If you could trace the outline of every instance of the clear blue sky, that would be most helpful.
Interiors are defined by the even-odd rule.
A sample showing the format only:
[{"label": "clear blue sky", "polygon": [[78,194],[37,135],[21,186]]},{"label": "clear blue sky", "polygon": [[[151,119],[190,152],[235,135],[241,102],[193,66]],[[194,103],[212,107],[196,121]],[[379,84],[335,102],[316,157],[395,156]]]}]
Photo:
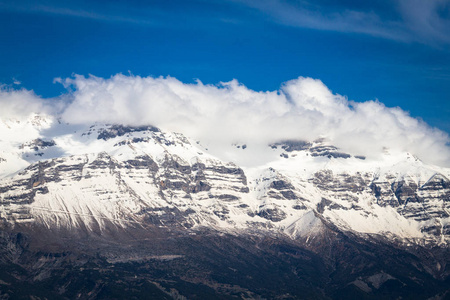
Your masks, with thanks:
[{"label": "clear blue sky", "polygon": [[151,76],[170,75],[184,82],[193,82],[197,77],[204,83],[217,83],[235,78],[250,88],[257,90],[276,90],[285,81],[302,76],[321,79],[333,92],[348,96],[350,100],[361,101],[377,99],[389,106],[399,106],[415,117],[420,117],[431,125],[450,132],[450,0],[377,0],[369,1],[347,0],[305,0],[293,1],[271,0],[248,1],[244,0],[210,1],[64,1],[8,1],[0,0],[0,83],[34,90],[39,96],[52,97],[66,92],[62,85],[52,83],[55,77],[69,77],[74,74],[108,77],[117,73]]}]

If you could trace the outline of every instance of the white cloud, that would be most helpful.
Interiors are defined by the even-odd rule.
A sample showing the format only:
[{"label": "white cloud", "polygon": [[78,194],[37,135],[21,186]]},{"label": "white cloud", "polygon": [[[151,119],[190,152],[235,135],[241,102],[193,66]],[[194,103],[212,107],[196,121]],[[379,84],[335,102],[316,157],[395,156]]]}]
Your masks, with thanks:
[{"label": "white cloud", "polygon": [[44,100],[33,93],[35,92],[24,89],[20,89],[18,90],[9,88],[5,86],[0,86],[0,119],[11,119],[22,120],[28,118],[31,114],[36,113],[51,113],[52,110],[50,106],[43,101]]},{"label": "white cloud", "polygon": [[127,76],[119,74],[107,79],[91,76],[77,76],[59,81],[72,91],[56,99],[43,99],[30,90],[8,88],[4,86],[0,89],[0,119],[27,119],[32,113],[57,114],[62,113],[63,120],[75,124],[91,124],[97,122],[131,125],[153,125],[165,130],[180,132],[218,149],[224,149],[234,143],[252,145],[254,149],[259,145],[266,149],[268,144],[285,140],[302,140],[311,141],[324,136],[334,145],[351,154],[377,157],[386,147],[393,151],[407,151],[430,163],[450,167],[450,151],[448,135],[440,130],[432,128],[422,121],[411,117],[400,108],[389,108],[376,101],[354,102],[341,95],[334,94],[319,80],[301,77],[284,83],[279,90],[262,92],[249,89],[235,80],[217,85],[204,85],[199,81],[194,84],[185,84],[174,78]]},{"label": "white cloud", "polygon": [[426,161],[440,165],[450,165],[450,149],[447,145],[449,138],[445,133],[409,116],[406,112],[398,108],[389,108],[376,101],[358,102],[348,101],[346,97],[334,94],[319,80],[308,78],[300,78],[284,83],[279,91],[259,92],[249,89],[235,80],[217,85],[204,85],[199,81],[195,84],[185,84],[174,78],[127,76],[119,74],[108,79],[78,76],[61,81],[67,86],[71,85],[74,89],[72,101],[64,111],[63,118],[72,123],[90,123],[94,122],[123,123],[131,125],[151,124],[166,130],[181,132],[198,140],[218,144],[228,145],[232,143],[265,144],[290,139],[310,141],[322,136],[327,137],[333,144],[350,153],[374,156],[380,153],[386,147],[394,151],[409,151]]}]

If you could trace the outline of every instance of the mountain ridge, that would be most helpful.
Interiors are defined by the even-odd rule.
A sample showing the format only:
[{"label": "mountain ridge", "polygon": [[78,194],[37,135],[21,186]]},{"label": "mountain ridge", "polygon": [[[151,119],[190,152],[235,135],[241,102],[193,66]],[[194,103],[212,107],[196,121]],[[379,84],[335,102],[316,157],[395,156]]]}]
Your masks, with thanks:
[{"label": "mountain ridge", "polygon": [[[25,125],[20,122],[2,128],[3,132],[10,130],[9,139],[2,140],[0,192],[1,202],[0,219],[3,265],[9,268],[22,268],[16,277],[28,282],[33,288],[48,280],[54,284],[59,277],[72,292],[80,288],[72,285],[81,265],[89,271],[98,286],[83,286],[82,298],[95,299],[87,295],[101,295],[110,286],[96,270],[103,270],[112,276],[130,276],[129,268],[146,270],[149,263],[160,273],[126,280],[127,285],[141,284],[142,277],[160,297],[202,298],[191,289],[204,292],[203,297],[223,296],[230,299],[237,295],[246,298],[269,297],[301,298],[309,287],[308,298],[339,298],[341,294],[378,298],[382,295],[411,296],[445,296],[450,273],[448,255],[450,235],[450,169],[427,165],[410,153],[386,153],[378,160],[342,152],[322,139],[309,142],[278,142],[264,147],[265,164],[244,166],[221,159],[206,146],[181,134],[167,132],[152,126],[133,127],[121,125],[74,126],[36,116]],[[256,275],[250,266],[261,268],[267,279],[276,274],[288,280],[271,289],[253,281]],[[231,156],[244,153],[255,154],[253,145],[241,143],[224,148]],[[70,271],[63,276],[58,269],[64,263]],[[54,295],[71,298],[69,294],[53,290]],[[48,261],[48,267],[37,267],[40,261]],[[330,286],[318,284],[318,279],[330,282]],[[11,283],[15,281],[6,275],[1,280]],[[217,255],[218,263],[211,261],[211,255]],[[293,288],[296,281],[302,288]],[[233,279],[239,273],[240,282]],[[21,292],[9,289],[13,295]],[[211,245],[224,248],[214,250]],[[238,270],[230,274],[228,268]]]},{"label": "mountain ridge", "polygon": [[[86,131],[47,138],[41,136],[19,145],[17,153],[26,159],[31,157],[29,166],[13,176],[2,179],[3,203],[7,197],[28,199],[33,210],[45,210],[70,213],[68,207],[82,203],[86,199],[102,198],[101,194],[110,193],[112,198],[125,193],[143,208],[156,206],[169,208],[172,204],[195,215],[195,209],[199,209],[196,221],[189,217],[188,222],[199,225],[202,218],[209,218],[212,226],[244,228],[255,221],[263,227],[281,224],[278,229],[295,226],[293,219],[301,220],[304,210],[317,212],[341,228],[363,233],[387,233],[406,238],[427,238],[437,243],[448,244],[450,225],[450,182],[444,172],[450,173],[449,169],[426,166],[417,158],[407,153],[386,161],[377,162],[359,158],[339,152],[336,147],[324,144],[321,140],[310,143],[304,142],[281,142],[267,146],[273,153],[271,162],[259,167],[240,167],[233,163],[224,162],[212,155],[198,142],[194,142],[180,134],[166,133],[152,126],[128,127],[121,125],[92,125]],[[43,199],[60,199],[64,202],[64,192],[77,194],[78,190],[91,188],[88,184],[84,187],[74,185],[90,182],[92,176],[98,181],[103,180],[103,187],[78,198],[58,204]],[[71,213],[81,215],[90,214],[112,219],[113,214],[102,212],[102,205],[92,203],[75,209]],[[392,222],[401,228],[387,230],[379,221]],[[64,180],[63,176],[69,176],[64,189],[56,183]],[[53,150],[64,142],[69,150]],[[359,219],[359,222],[348,223],[345,219]],[[372,220],[374,228],[363,225]],[[19,184],[17,195],[11,194]],[[50,158],[63,152],[69,154]],[[128,208],[132,220],[133,208]],[[230,219],[230,208],[235,217]],[[235,147],[237,151],[250,151]],[[198,205],[210,201],[206,206]],[[428,231],[432,235],[420,234]]]}]

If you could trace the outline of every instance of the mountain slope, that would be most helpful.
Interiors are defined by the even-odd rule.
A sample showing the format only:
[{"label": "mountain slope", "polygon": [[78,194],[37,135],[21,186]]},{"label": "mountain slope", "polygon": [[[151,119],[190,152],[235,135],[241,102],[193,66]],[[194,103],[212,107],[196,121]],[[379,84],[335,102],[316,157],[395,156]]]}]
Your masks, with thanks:
[{"label": "mountain slope", "polygon": [[[264,147],[244,144],[224,145],[217,151],[217,145],[203,146],[202,141],[194,141],[180,134],[165,132],[151,126],[134,127],[119,125],[70,126],[50,117],[36,115],[25,121],[4,121],[1,126],[3,140],[0,167],[0,215],[5,266],[13,268],[21,267],[24,278],[43,272],[32,262],[42,260],[38,253],[70,253],[60,258],[50,257],[47,278],[59,277],[56,264],[65,263],[73,273],[63,280],[71,282],[75,273],[73,257],[87,256],[82,265],[91,264],[88,269],[114,268],[117,264],[137,264],[138,270],[150,262],[164,275],[169,264],[179,264],[171,280],[179,283],[208,286],[199,289],[207,295],[238,295],[253,298],[257,295],[297,297],[309,289],[311,298],[338,297],[339,291],[358,296],[377,297],[384,295],[414,295],[411,291],[421,290],[428,298],[444,292],[449,272],[447,265],[450,233],[450,170],[425,164],[409,153],[386,153],[375,159],[342,152],[322,139],[311,141],[281,141]],[[275,287],[264,290],[264,279],[240,278],[236,283],[226,268],[251,277],[255,267],[269,278],[274,267],[280,276],[289,276]],[[154,273],[146,282],[154,282],[147,288],[162,297],[174,297],[170,290],[160,286],[164,281]],[[245,165],[242,158],[260,155],[262,163]],[[195,298],[202,297],[188,292],[194,287],[171,287]],[[30,285],[41,284],[40,274]],[[180,276],[189,269],[199,273]],[[89,292],[101,293],[102,289],[93,287]],[[207,260],[217,254],[218,263]],[[320,286],[319,282],[330,281],[330,286]],[[227,162],[228,157],[236,157],[235,162]],[[102,261],[93,259],[99,253]],[[59,292],[60,297],[71,297]],[[436,288],[425,289],[427,284]],[[211,250],[211,243],[218,247]]]}]

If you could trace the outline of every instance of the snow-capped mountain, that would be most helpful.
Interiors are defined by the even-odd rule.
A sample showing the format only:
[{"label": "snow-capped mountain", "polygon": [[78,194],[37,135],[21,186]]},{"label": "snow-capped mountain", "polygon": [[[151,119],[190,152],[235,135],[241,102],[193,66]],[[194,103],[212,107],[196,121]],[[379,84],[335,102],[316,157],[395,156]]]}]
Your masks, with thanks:
[{"label": "snow-capped mountain", "polygon": [[[330,239],[330,234],[344,234],[364,243],[380,241],[397,249],[423,249],[439,249],[447,254],[450,241],[450,169],[428,165],[410,153],[392,152],[387,148],[378,158],[367,158],[354,153],[345,153],[322,138],[310,141],[277,141],[269,145],[255,145],[240,143],[218,146],[191,139],[179,133],[166,132],[154,127],[95,124],[89,126],[71,125],[49,116],[34,115],[26,120],[3,120],[0,124],[1,139],[0,144],[0,216],[2,233],[22,233],[41,236],[48,243],[51,236],[102,237],[119,244],[126,240],[154,238],[156,232],[169,232],[195,236],[206,231],[215,235],[260,237],[271,236],[295,243],[320,256],[324,251],[324,240]],[[374,274],[365,273],[347,282],[366,294],[377,290],[388,280],[406,283],[396,275],[376,271]],[[433,266],[424,267],[428,273],[448,281],[447,259],[441,259],[436,256]],[[106,255],[110,261],[129,261],[133,259],[123,254]],[[167,257],[158,259],[175,260],[177,253],[166,253]]]},{"label": "snow-capped mountain", "polygon": [[[244,167],[212,155],[199,141],[193,141],[181,134],[165,132],[151,126],[133,127],[118,125],[93,125],[87,128],[75,128],[44,117],[35,116],[24,123],[6,122],[2,124],[4,135],[1,169],[3,176],[0,186],[2,203],[1,218],[11,224],[31,222],[52,226],[101,230],[110,222],[125,228],[130,222],[160,226],[174,226],[193,229],[204,226],[226,231],[257,229],[280,232],[294,238],[310,236],[310,226],[318,218],[324,219],[343,230],[363,234],[381,234],[415,243],[431,243],[447,245],[450,240],[450,169],[424,165],[419,159],[408,153],[389,154],[387,149],[382,159],[369,161],[362,157],[340,152],[337,148],[321,140],[309,142],[289,141],[266,145],[272,155],[263,165]],[[234,155],[255,151],[246,145],[230,145],[229,150]]]}]

